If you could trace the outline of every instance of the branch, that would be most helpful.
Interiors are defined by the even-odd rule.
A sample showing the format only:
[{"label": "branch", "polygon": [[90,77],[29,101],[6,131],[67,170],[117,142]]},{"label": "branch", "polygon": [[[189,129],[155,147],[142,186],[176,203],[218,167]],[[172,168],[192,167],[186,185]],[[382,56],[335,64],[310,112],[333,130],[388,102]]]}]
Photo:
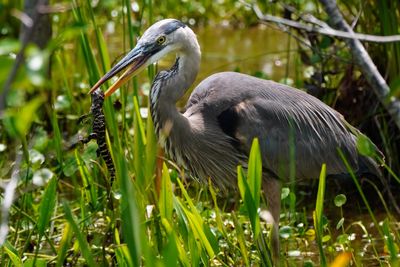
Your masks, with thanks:
[{"label": "branch", "polygon": [[39,11],[39,7],[45,5],[49,0],[38,0],[32,16],[30,17],[25,14],[23,15],[18,15],[18,17],[23,18],[21,21],[27,23],[26,27],[31,29],[24,34],[23,33],[21,43],[22,43],[21,48],[19,52],[16,57],[15,62],[4,84],[3,89],[0,95],[0,118],[1,118],[6,107],[6,99],[11,87],[12,82],[13,82],[19,68],[24,61],[24,57],[25,51],[29,42],[37,35],[37,31],[38,23],[42,15]]},{"label": "branch", "polygon": [[[399,129],[400,129],[400,102],[394,97],[390,95],[390,89],[385,80],[380,73],[364,47],[360,41],[354,38],[343,39],[350,48],[350,51],[358,64],[363,74],[381,103],[385,107]],[[352,29],[344,19],[337,6],[335,0],[320,0],[320,1],[331,20],[331,25],[337,29],[347,32],[351,35],[355,35]]]},{"label": "branch", "polygon": [[310,15],[306,15],[302,17],[302,18],[315,25],[310,25],[283,18],[278,17],[266,14],[264,16],[256,4],[252,7],[254,11],[259,20],[266,22],[272,22],[291,27],[307,31],[308,32],[314,32],[325,35],[343,38],[351,39],[355,39],[364,41],[381,43],[396,42],[400,42],[400,35],[381,36],[350,32],[344,30],[340,30],[332,28],[322,21],[317,19]]},{"label": "branch", "polygon": [[18,153],[17,151],[15,163],[13,167],[11,178],[5,186],[4,191],[4,195],[0,210],[0,247],[4,244],[7,238],[9,230],[8,223],[10,209],[14,200],[15,193],[19,180],[19,174],[22,157],[22,153]]},{"label": "branch", "polygon": [[316,32],[322,34],[344,38],[344,40],[349,47],[353,57],[358,65],[360,66],[361,71],[381,103],[386,109],[394,121],[399,130],[400,128],[400,102],[394,97],[390,95],[390,89],[385,80],[379,72],[360,40],[375,42],[389,42],[400,41],[400,35],[388,36],[379,36],[355,33],[343,17],[336,5],[336,0],[320,0],[326,12],[331,19],[332,24],[335,29],[311,16],[307,17],[316,25],[312,26],[300,23],[290,20],[269,15],[264,15],[256,5],[252,7],[257,16],[262,21],[269,21],[305,30],[311,32]]}]

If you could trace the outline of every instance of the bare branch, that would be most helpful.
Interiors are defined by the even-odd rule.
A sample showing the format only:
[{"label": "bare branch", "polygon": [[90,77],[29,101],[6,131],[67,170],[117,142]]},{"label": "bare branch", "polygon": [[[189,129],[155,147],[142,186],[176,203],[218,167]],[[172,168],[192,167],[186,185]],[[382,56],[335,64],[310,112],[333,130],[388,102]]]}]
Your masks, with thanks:
[{"label": "bare branch", "polygon": [[[14,12],[14,15],[20,18],[23,23],[29,30],[26,30],[26,33],[22,35],[21,48],[16,57],[15,62],[4,84],[3,89],[0,95],[0,116],[1,118],[6,107],[6,101],[7,95],[11,88],[11,85],[15,78],[18,70],[24,61],[25,50],[29,42],[31,42],[34,37],[38,35],[36,30],[39,22],[43,14],[39,13],[39,7],[47,4],[49,0],[37,0],[36,6],[32,15],[30,17],[26,14],[22,15],[22,13],[18,13]],[[30,2],[26,2],[30,4]]]},{"label": "bare branch", "polygon": [[306,19],[315,25],[315,26],[300,23],[290,20],[269,15],[264,15],[258,7],[254,4],[253,9],[257,16],[262,21],[268,21],[304,30],[310,32],[315,32],[326,35],[344,38],[344,40],[349,47],[352,54],[363,74],[374,91],[382,105],[385,107],[399,129],[400,129],[400,102],[394,97],[390,95],[390,89],[385,80],[379,72],[360,40],[375,42],[391,42],[400,41],[400,35],[388,36],[379,36],[355,33],[349,25],[344,19],[336,5],[336,0],[320,0],[326,12],[332,20],[332,24],[336,29],[332,28],[323,22],[311,16]]},{"label": "bare branch", "polygon": [[[343,39],[349,47],[354,58],[360,67],[361,70],[379,100],[389,113],[399,129],[400,129],[400,102],[394,97],[390,95],[390,89],[385,80],[380,73],[359,39],[351,38]],[[331,19],[331,23],[335,28],[353,35],[354,33],[352,29],[344,19],[337,6],[335,0],[320,0],[326,12]]]},{"label": "bare branch", "polygon": [[306,15],[302,17],[302,18],[315,25],[310,25],[283,18],[278,17],[266,14],[262,14],[261,10],[259,9],[257,5],[253,5],[253,9],[258,18],[262,21],[267,22],[272,22],[304,30],[308,32],[314,32],[325,35],[343,38],[350,39],[355,39],[363,41],[382,43],[395,42],[400,42],[400,35],[382,36],[372,35],[352,32],[348,32],[343,30],[339,30],[329,27],[325,22],[321,21],[310,15]]},{"label": "bare branch", "polygon": [[3,202],[1,206],[0,213],[1,217],[0,222],[0,246],[2,246],[6,240],[9,230],[8,224],[9,212],[14,200],[14,197],[17,186],[18,185],[19,177],[20,166],[22,158],[22,153],[17,152],[16,161],[12,171],[11,178],[5,187],[4,194]]}]

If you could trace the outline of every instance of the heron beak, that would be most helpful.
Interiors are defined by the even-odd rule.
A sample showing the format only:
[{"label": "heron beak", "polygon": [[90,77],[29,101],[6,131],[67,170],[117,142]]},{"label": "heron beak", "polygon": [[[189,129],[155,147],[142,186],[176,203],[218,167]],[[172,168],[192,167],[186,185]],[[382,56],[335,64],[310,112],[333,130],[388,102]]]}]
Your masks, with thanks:
[{"label": "heron beak", "polygon": [[148,59],[152,56],[152,52],[146,52],[144,46],[138,45],[132,50],[121,60],[117,64],[113,66],[111,70],[104,75],[91,89],[88,93],[92,93],[103,84],[110,79],[126,68],[125,72],[119,77],[117,81],[108,88],[105,93],[105,97],[108,97],[124,84],[132,77],[136,75],[148,66]]}]

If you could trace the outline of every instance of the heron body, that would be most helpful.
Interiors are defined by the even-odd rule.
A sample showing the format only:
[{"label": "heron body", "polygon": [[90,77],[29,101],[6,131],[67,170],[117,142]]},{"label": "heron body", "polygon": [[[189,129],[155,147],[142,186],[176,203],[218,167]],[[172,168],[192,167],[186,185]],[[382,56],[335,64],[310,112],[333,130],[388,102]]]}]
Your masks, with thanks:
[{"label": "heron body", "polygon": [[[190,172],[192,176],[202,181],[208,181],[209,176],[219,188],[226,190],[236,186],[236,168],[240,164],[246,167],[253,138],[258,138],[261,150],[263,169],[263,189],[275,222],[275,234],[277,239],[277,224],[279,220],[280,196],[280,182],[289,176],[289,165],[294,159],[297,178],[318,178],[322,164],[326,162],[328,175],[340,175],[348,172],[337,152],[340,148],[355,172],[377,172],[377,166],[372,159],[358,155],[356,146],[357,130],[351,129],[340,114],[316,98],[300,90],[278,83],[234,72],[223,72],[212,75],[201,82],[192,92],[183,114],[178,111],[175,105],[193,83],[200,67],[200,49],[195,35],[189,27],[176,19],[166,19],[156,23],[146,30],[135,48],[109,71],[92,89],[92,91],[123,69],[127,69],[117,81],[105,92],[106,97],[111,94],[132,76],[169,53],[176,53],[176,60],[171,69],[158,73],[153,83],[150,94],[151,113],[160,143],[171,158]],[[290,147],[294,145],[294,157],[290,156]]]}]

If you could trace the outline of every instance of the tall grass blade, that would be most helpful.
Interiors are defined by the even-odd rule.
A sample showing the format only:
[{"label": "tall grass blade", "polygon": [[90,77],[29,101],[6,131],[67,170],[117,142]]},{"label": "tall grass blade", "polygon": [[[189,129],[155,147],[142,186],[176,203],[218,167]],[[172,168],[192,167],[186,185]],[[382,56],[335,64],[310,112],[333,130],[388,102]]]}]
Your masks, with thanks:
[{"label": "tall grass blade", "polygon": [[61,142],[62,139],[61,134],[58,123],[56,110],[55,112],[54,110],[52,113],[51,120],[51,122],[53,130],[54,137],[53,139],[53,143],[55,147],[56,155],[57,160],[60,166],[62,166],[63,160],[63,155]]},{"label": "tall grass blade", "polygon": [[115,250],[115,254],[118,266],[124,267],[128,267],[133,266],[127,245],[124,245],[126,244],[118,246]]},{"label": "tall grass blade", "polygon": [[94,31],[96,39],[96,41],[100,54],[99,52],[100,58],[100,64],[101,62],[103,72],[106,72],[110,67],[110,59],[109,61],[107,46],[105,42],[104,37],[99,27],[98,27],[95,19],[94,10],[91,6],[91,2],[92,1],[88,0],[86,2],[87,8],[86,9],[90,16],[90,20],[91,20],[94,27]]},{"label": "tall grass blade", "polygon": [[226,231],[222,218],[221,212],[219,207],[218,206],[217,200],[216,193],[213,187],[213,185],[211,181],[209,181],[209,189],[211,197],[213,201],[215,214],[216,216],[216,221],[219,232],[220,230],[226,237]]},{"label": "tall grass blade", "polygon": [[[129,29],[131,29],[133,28],[132,21],[130,14],[132,13],[128,12],[127,13],[127,25],[129,36],[129,42],[130,48],[133,48],[134,44],[134,38],[133,31]],[[131,2],[128,0],[124,0],[124,3],[126,10],[131,10]],[[145,1],[143,1],[144,6],[145,5]],[[151,3],[153,1],[147,1]]]},{"label": "tall grass blade", "polygon": [[383,236],[381,228],[380,228],[377,220],[371,208],[367,199],[355,174],[346,158],[343,153],[340,149],[338,149],[338,153],[346,167],[347,170],[353,180],[360,195],[362,199],[375,226],[379,232],[381,236]]},{"label": "tall grass blade", "polygon": [[394,239],[390,231],[389,223],[388,219],[385,219],[382,227],[385,238],[384,238],[386,246],[387,246],[390,257],[390,266],[396,266],[398,267],[400,263],[399,262],[398,255],[399,251],[399,247],[396,246]]},{"label": "tall grass blade", "polygon": [[121,244],[120,238],[120,234],[117,228],[116,227],[114,232],[115,242],[117,246],[117,247],[115,250],[116,257],[118,265],[119,266],[133,266],[132,259],[129,252],[128,248],[126,244]]},{"label": "tall grass blade", "polygon": [[122,230],[124,240],[127,244],[129,253],[132,260],[133,266],[140,266],[143,264],[142,260],[145,260],[145,265],[154,266],[155,262],[155,258],[147,241],[146,235],[143,227],[144,215],[144,209],[139,204],[144,201],[142,192],[138,191],[135,187],[128,173],[128,171],[125,158],[120,154],[116,154],[117,158],[116,160],[120,173],[121,201],[121,208]]},{"label": "tall grass blade", "polygon": [[[149,115],[146,122],[146,156],[145,173],[145,177],[146,181],[152,181],[155,169],[157,158],[157,140],[155,134],[154,125],[152,120],[152,116]],[[148,106],[148,114],[150,114],[150,111]]]},{"label": "tall grass blade", "polygon": [[323,222],[322,218],[323,214],[324,199],[326,183],[326,164],[323,164],[321,170],[319,179],[319,183],[317,197],[316,206],[314,214],[314,224],[316,231],[316,236],[318,247],[320,254],[320,265],[323,266],[327,266],[327,263],[325,253],[323,247],[322,241],[323,233]]},{"label": "tall grass blade", "polygon": [[164,248],[162,252],[162,260],[163,266],[177,266],[178,262],[178,252],[176,239],[175,234],[171,233],[168,237],[168,241]]},{"label": "tall grass blade", "polygon": [[210,230],[209,225],[205,224],[201,216],[192,201],[182,183],[178,178],[177,180],[178,184],[181,190],[183,195],[189,206],[190,210],[187,209],[183,204],[178,201],[182,210],[184,211],[186,217],[192,231],[188,234],[193,233],[196,239],[196,240],[200,241],[203,246],[206,250],[210,258],[214,257],[214,255],[218,253],[219,249],[218,241],[216,239],[214,235]]},{"label": "tall grass blade", "polygon": [[243,171],[242,166],[238,166],[237,172],[238,178],[238,185],[241,196],[244,204],[248,213],[253,231],[255,241],[257,239],[260,232],[260,220],[255,202],[252,195],[250,187]]},{"label": "tall grass blade", "polygon": [[88,243],[78,226],[78,225],[70,209],[70,208],[66,202],[63,203],[63,207],[65,214],[66,220],[68,221],[72,228],[75,234],[78,241],[81,252],[83,256],[86,261],[86,264],[91,267],[95,267],[94,259],[92,254]]},{"label": "tall grass blade", "polygon": [[81,179],[82,177],[82,182],[86,196],[86,198],[88,202],[93,209],[97,207],[97,203],[98,197],[97,193],[96,184],[89,172],[87,168],[78,151],[79,150],[75,150],[75,158],[78,165],[78,169],[80,173]]},{"label": "tall grass blade", "polygon": [[38,228],[39,240],[41,240],[41,238],[44,234],[46,229],[48,226],[56,204],[57,195],[56,191],[57,185],[57,178],[53,176],[49,182],[41,200],[39,208]]},{"label": "tall grass blade", "polygon": [[136,180],[140,189],[144,191],[147,187],[147,183],[152,181],[146,181],[145,172],[145,168],[144,168],[146,160],[145,155],[146,137],[142,118],[140,114],[140,109],[137,97],[134,97],[134,133],[135,131],[134,138],[134,148],[133,146],[134,154],[134,167],[136,176]]},{"label": "tall grass blade", "polygon": [[[188,257],[186,256],[186,252],[184,248],[178,239],[176,235],[176,232],[182,233],[180,232],[182,231],[174,231],[177,229],[173,229],[170,223],[166,218],[161,218],[161,222],[168,236],[168,241],[169,245],[168,244],[166,248],[163,248],[169,251],[169,252],[164,252],[166,253],[173,253],[170,251],[174,249],[172,248],[168,248],[168,246],[173,246],[171,242],[172,238],[175,243],[175,247],[177,251],[180,263],[184,266],[189,267],[190,265]],[[167,257],[166,256],[163,251],[163,257]],[[171,266],[169,265],[163,264],[165,265],[163,266]],[[175,199],[175,197],[172,198]]]},{"label": "tall grass blade", "polygon": [[12,246],[8,241],[5,241],[3,245],[3,248],[4,250],[11,260],[14,266],[18,267],[22,267],[23,265],[22,259],[21,258],[18,254],[18,253],[17,249]]},{"label": "tall grass blade", "polygon": [[72,236],[72,232],[71,225],[68,223],[66,223],[65,228],[64,226],[63,232],[59,246],[58,252],[57,259],[56,267],[60,267],[64,266],[65,262],[64,262],[66,257],[69,246],[71,242]]},{"label": "tall grass blade", "polygon": [[259,143],[258,138],[254,138],[251,149],[249,157],[247,178],[250,191],[251,194],[254,202],[255,208],[257,209],[259,208],[262,173],[262,163]]},{"label": "tall grass blade", "polygon": [[163,165],[162,180],[161,195],[160,193],[159,205],[160,213],[161,217],[166,219],[169,221],[173,220],[172,219],[173,205],[173,197],[171,179],[169,173],[169,171],[165,163]]},{"label": "tall grass blade", "polygon": [[248,256],[249,252],[246,246],[246,238],[244,234],[243,227],[240,223],[235,213],[233,211],[232,214],[232,218],[235,228],[236,234],[237,232],[237,237],[241,254],[243,258],[245,265],[246,266],[250,266],[249,260]]}]

